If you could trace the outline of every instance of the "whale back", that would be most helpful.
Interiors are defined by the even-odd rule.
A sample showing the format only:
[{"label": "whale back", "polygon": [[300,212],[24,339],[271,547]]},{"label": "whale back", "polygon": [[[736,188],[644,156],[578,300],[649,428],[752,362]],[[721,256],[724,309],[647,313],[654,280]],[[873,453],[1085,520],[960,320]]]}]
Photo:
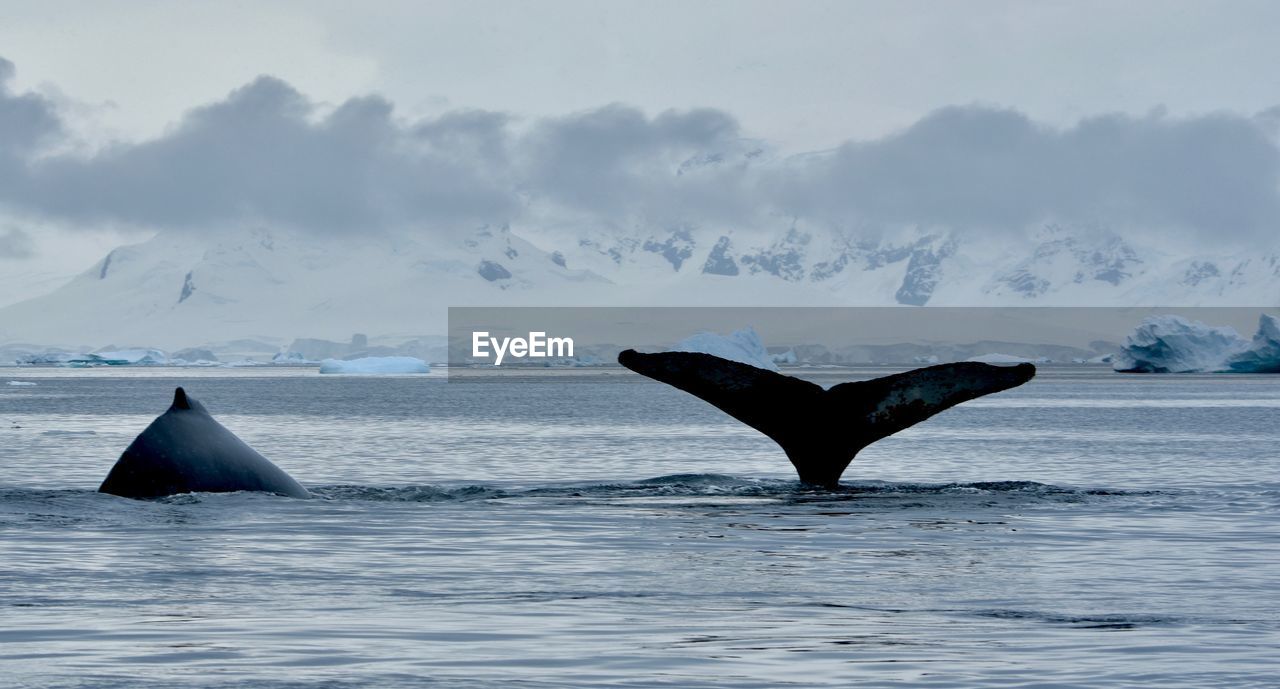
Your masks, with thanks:
[{"label": "whale back", "polygon": [[190,397],[179,387],[170,408],[150,424],[124,451],[100,486],[98,491],[131,498],[150,498],[189,492],[263,491],[301,498],[310,497],[303,486],[216,421],[198,401]]}]

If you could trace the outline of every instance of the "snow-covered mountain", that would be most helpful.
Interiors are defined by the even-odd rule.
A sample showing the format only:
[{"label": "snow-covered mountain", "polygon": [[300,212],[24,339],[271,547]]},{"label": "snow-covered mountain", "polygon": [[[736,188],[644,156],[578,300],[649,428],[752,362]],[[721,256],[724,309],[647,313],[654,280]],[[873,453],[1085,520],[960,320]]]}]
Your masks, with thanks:
[{"label": "snow-covered mountain", "polygon": [[955,231],[910,229],[872,239],[792,226],[773,236],[730,232],[699,232],[685,228],[615,241],[579,240],[593,272],[624,284],[637,272],[668,282],[699,277],[701,286],[732,284],[743,292],[731,303],[753,305],[770,293],[808,296],[825,305],[1139,306],[1148,305],[1269,305],[1280,299],[1280,245],[1208,254],[1137,243],[1101,228],[1068,229],[1051,224],[1031,238],[970,236]]},{"label": "snow-covered mountain", "polygon": [[147,345],[174,348],[239,338],[284,342],[300,336],[345,340],[353,332],[409,336],[444,333],[447,306],[520,305],[1013,305],[1132,306],[1155,305],[1266,305],[1280,303],[1280,246],[1203,254],[1135,243],[1105,229],[1048,227],[1034,236],[993,240],[991,236],[914,228],[868,236],[784,223],[776,232],[685,226],[648,230],[483,227],[427,240],[407,234],[347,237],[255,228],[204,237],[166,231],[145,242],[114,249],[91,268],[49,294],[0,309],[0,343]]},{"label": "snow-covered mountain", "polygon": [[586,284],[608,284],[600,276],[566,267],[553,256],[506,230],[481,228],[450,246],[426,245],[405,237],[316,237],[295,233],[252,229],[206,241],[184,234],[162,233],[145,242],[115,249],[86,271],[52,293],[0,309],[0,342],[22,341],[49,344],[99,342],[146,343],[169,348],[240,338],[285,342],[296,335],[346,340],[352,332],[417,335],[443,332],[446,306],[468,304],[468,295],[492,293],[478,303],[521,303],[522,295],[579,290]]}]

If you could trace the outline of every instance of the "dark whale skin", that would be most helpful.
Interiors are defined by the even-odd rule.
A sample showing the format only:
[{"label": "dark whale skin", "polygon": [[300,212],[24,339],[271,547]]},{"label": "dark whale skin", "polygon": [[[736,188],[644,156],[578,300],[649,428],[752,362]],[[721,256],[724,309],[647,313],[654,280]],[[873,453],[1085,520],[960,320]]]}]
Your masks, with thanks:
[{"label": "dark whale skin", "polygon": [[619,354],[618,361],[627,368],[697,396],[774,440],[783,448],[802,482],[834,489],[844,471],[862,448],[963,402],[1023,384],[1035,376],[1035,365],[996,366],[974,362],[942,364],[866,381],[843,383],[828,389],[807,381],[703,353],[673,352],[646,354],[627,349]]},{"label": "dark whale skin", "polygon": [[259,491],[306,499],[311,496],[303,486],[216,421],[201,404],[178,387],[171,407],[148,426],[124,451],[99,488],[100,492],[130,498],[154,498],[189,492]]}]

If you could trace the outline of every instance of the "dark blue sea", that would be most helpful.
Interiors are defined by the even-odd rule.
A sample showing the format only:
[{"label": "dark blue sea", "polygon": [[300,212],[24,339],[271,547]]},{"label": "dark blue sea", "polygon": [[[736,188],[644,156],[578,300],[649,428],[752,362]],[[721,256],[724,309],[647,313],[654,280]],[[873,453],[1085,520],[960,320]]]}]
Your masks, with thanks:
[{"label": "dark blue sea", "polygon": [[[331,377],[300,369],[0,369],[0,684],[11,687],[487,687],[1070,686],[1275,687],[1280,668],[1280,376],[1120,375],[1095,367],[1048,367],[1025,386],[963,405],[862,451],[837,492],[801,487],[780,450],[764,437],[693,397],[621,370],[556,371],[447,382],[441,370],[425,377]],[[310,488],[318,499],[300,500],[257,494],[192,494],[139,502],[94,492],[123,447],[168,405],[177,384],[202,401],[221,422]],[[887,374],[891,369],[800,371],[823,384]]]}]

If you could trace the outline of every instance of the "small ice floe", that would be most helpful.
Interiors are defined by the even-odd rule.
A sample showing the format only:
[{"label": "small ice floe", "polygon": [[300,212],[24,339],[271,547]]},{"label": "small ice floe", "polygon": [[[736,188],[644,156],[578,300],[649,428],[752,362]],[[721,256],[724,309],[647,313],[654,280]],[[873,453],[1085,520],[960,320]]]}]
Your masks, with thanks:
[{"label": "small ice floe", "polygon": [[387,357],[368,357],[348,360],[330,359],[322,360],[318,373],[325,374],[379,375],[386,374],[424,374],[429,373],[429,366],[422,360],[414,357],[400,356],[391,356]]},{"label": "small ice floe", "polygon": [[33,387],[39,385],[35,382],[23,381],[12,381],[7,381],[7,385],[17,387]]}]

